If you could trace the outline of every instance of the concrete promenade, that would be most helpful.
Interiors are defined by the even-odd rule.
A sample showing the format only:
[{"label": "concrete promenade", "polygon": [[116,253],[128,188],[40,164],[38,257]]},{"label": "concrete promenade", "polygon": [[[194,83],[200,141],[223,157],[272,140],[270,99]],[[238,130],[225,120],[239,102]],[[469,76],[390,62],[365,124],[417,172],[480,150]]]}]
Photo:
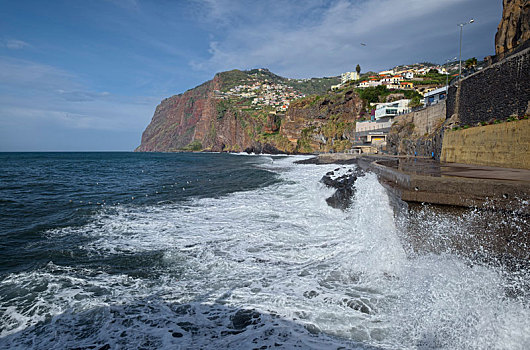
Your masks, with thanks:
[{"label": "concrete promenade", "polygon": [[384,186],[404,201],[470,207],[483,207],[498,210],[505,210],[516,211],[522,214],[530,215],[530,170],[505,168],[453,163],[440,163],[428,158],[375,155],[327,154],[318,156],[321,163],[356,163],[362,168],[376,173]]}]

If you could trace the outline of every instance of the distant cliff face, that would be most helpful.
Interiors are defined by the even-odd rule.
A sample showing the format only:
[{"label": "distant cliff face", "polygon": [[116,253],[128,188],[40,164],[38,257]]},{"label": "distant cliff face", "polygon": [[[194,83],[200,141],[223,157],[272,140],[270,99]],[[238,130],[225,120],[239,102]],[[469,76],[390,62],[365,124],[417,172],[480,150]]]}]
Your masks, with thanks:
[{"label": "distant cliff face", "polygon": [[186,92],[183,94],[170,97],[162,101],[157,107],[151,122],[147,127],[142,136],[141,145],[135,150],[140,151],[176,151],[184,148],[190,144],[195,138],[198,123],[206,116],[211,115],[214,108],[214,102],[211,97],[211,93],[216,82],[210,81],[204,84]]},{"label": "distant cliff face", "polygon": [[[321,92],[328,90],[330,85],[337,82],[332,78],[305,80],[292,80],[279,77],[266,70],[254,70],[248,72],[234,71],[217,74],[214,79],[184,93],[165,99],[157,107],[151,122],[143,133],[141,144],[136,150],[141,152],[204,151],[239,151],[300,153],[340,151],[351,146],[354,134],[355,120],[363,107],[362,102],[352,89],[338,93],[311,96],[291,101],[287,114],[279,110],[287,97],[296,96],[304,90]],[[264,100],[277,101],[281,106],[260,105]]]},{"label": "distant cliff face", "polygon": [[497,33],[495,37],[495,45],[496,55],[504,56],[512,51],[517,47],[530,40],[530,1],[526,0],[503,0],[503,13],[501,21],[498,27]]}]

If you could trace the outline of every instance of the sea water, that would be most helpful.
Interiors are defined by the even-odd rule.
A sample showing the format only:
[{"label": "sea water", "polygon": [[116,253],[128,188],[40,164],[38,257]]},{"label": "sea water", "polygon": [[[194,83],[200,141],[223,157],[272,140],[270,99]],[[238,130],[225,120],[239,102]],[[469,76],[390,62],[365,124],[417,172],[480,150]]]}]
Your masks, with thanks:
[{"label": "sea water", "polygon": [[[530,273],[523,268],[508,270],[501,265],[477,263],[452,250],[413,250],[406,242],[407,234],[390,204],[390,198],[373,173],[357,179],[353,205],[344,211],[327,206],[326,199],[334,192],[318,181],[329,171],[350,166],[295,164],[301,157],[212,154],[58,153],[0,153],[0,349],[295,349],[530,349]],[[421,224],[413,225],[417,236],[449,237],[465,230],[465,220],[433,212],[427,207],[421,209]],[[471,219],[481,215],[471,210],[465,214]]]}]

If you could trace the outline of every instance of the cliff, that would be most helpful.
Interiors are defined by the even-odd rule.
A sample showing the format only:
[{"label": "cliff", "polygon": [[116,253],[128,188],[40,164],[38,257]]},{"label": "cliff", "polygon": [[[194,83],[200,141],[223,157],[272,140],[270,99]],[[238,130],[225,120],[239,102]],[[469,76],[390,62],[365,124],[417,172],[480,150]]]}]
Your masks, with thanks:
[{"label": "cliff", "polygon": [[300,153],[321,152],[340,152],[351,148],[355,132],[355,122],[364,108],[363,100],[350,88],[337,93],[331,93],[321,96],[317,95],[298,100],[292,103],[282,124],[280,131],[289,141],[296,152]]},{"label": "cliff", "polygon": [[495,45],[496,55],[500,56],[500,58],[504,57],[518,47],[526,43],[530,38],[530,1],[526,0],[503,0],[503,11],[502,18],[499,24],[495,39]]},{"label": "cliff", "polygon": [[[299,80],[280,77],[263,68],[249,71],[235,70],[216,74],[214,79],[184,93],[165,99],[157,107],[151,122],[143,133],[141,144],[136,150],[146,152],[157,151],[161,152],[182,151],[247,151],[271,153],[302,153],[340,151],[350,147],[355,127],[355,120],[364,106],[352,89],[336,93],[325,93],[330,86],[337,83],[338,78],[318,78]],[[305,97],[306,93],[324,93],[324,95],[313,95]]]}]

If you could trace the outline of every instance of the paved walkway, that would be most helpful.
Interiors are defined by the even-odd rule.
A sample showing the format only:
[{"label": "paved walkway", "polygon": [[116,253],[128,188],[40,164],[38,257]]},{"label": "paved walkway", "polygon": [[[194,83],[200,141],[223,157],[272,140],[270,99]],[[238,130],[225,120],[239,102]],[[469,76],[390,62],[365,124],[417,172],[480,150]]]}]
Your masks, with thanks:
[{"label": "paved walkway", "polygon": [[378,157],[380,164],[393,168],[408,174],[439,177],[459,177],[481,179],[486,179],[510,181],[530,182],[530,170],[526,169],[505,168],[475,165],[452,163],[441,163],[430,159],[422,158],[396,158]]}]

